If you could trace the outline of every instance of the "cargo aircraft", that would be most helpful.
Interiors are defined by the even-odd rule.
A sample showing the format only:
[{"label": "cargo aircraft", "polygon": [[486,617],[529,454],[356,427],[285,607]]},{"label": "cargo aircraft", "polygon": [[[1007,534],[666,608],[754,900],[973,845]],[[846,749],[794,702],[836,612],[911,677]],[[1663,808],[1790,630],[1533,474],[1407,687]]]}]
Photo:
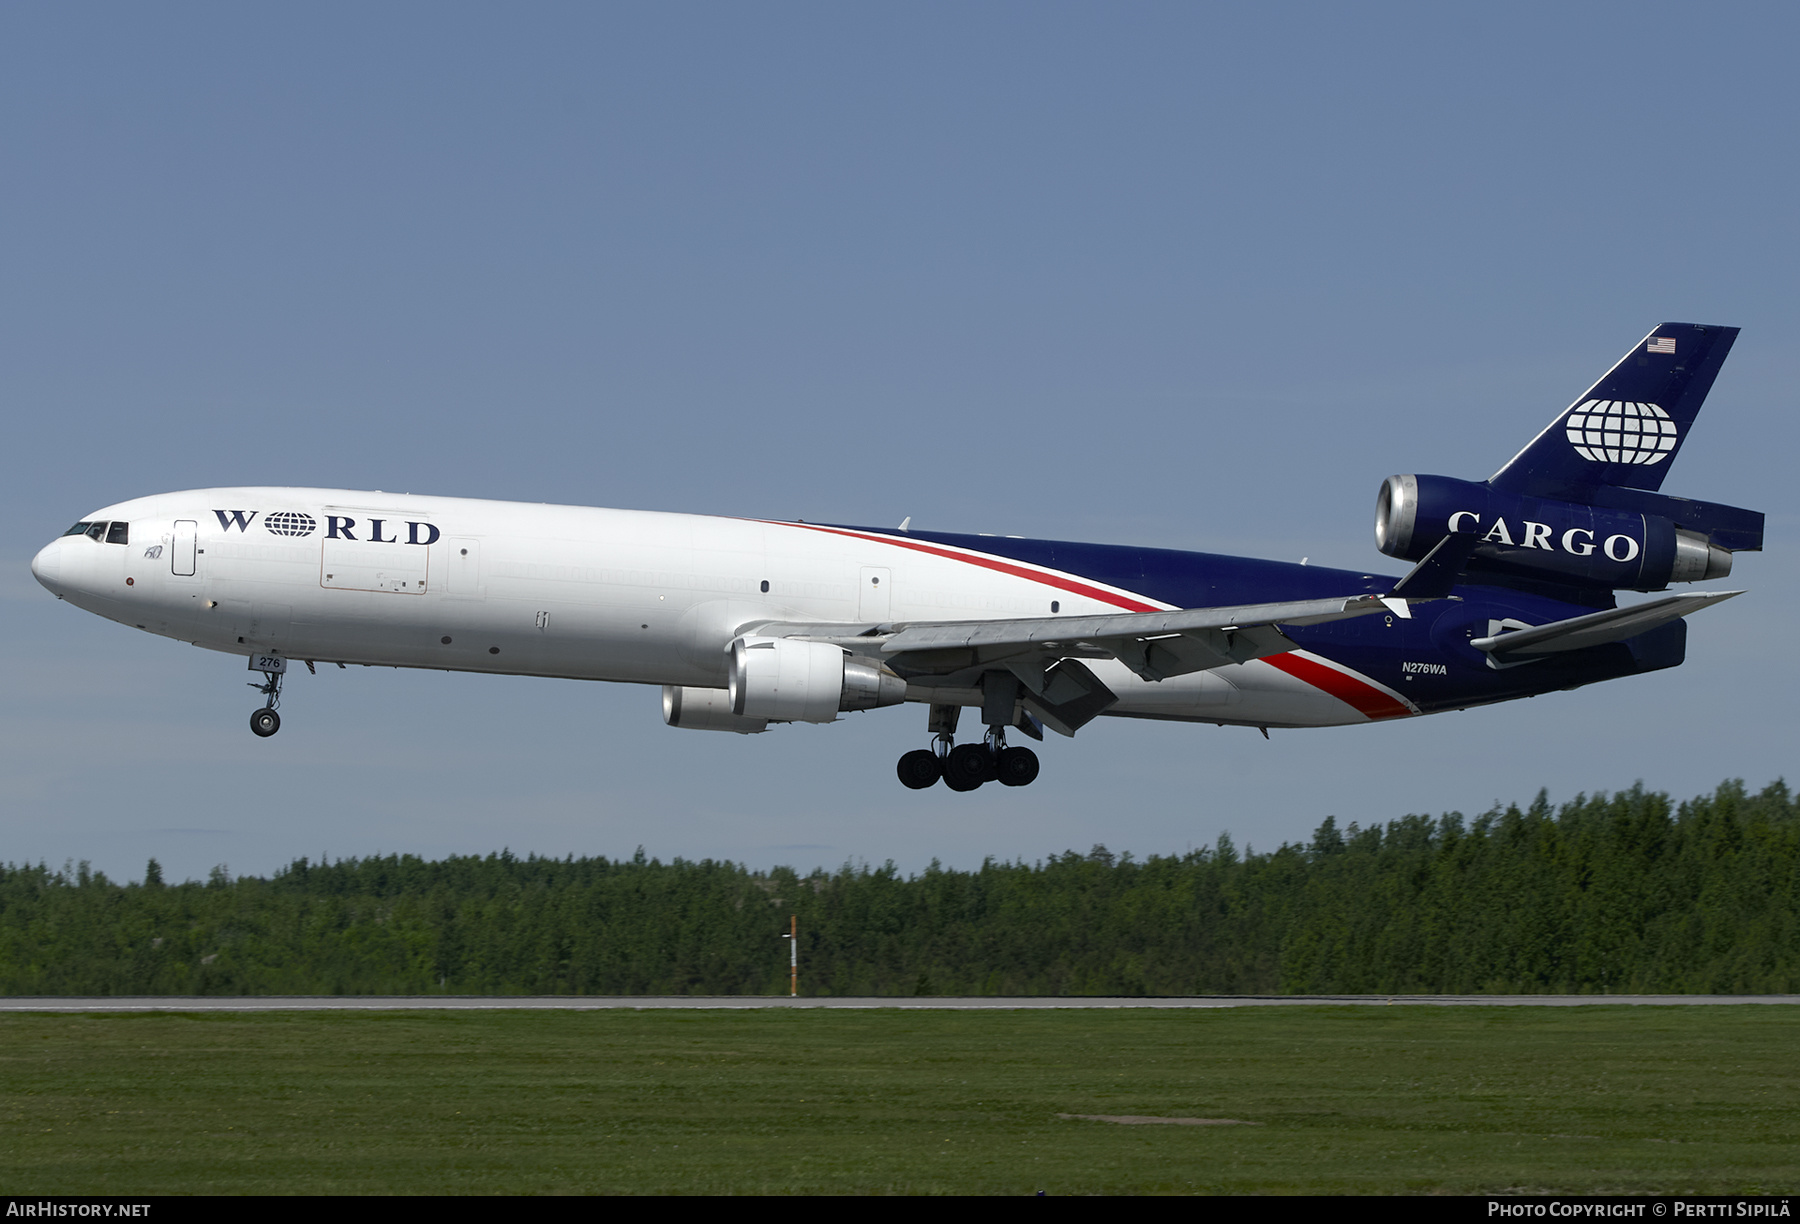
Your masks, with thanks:
[{"label": "cargo aircraft", "polygon": [[[36,554],[32,573],[61,600],[135,628],[248,658],[264,702],[249,718],[258,737],[277,733],[282,682],[291,662],[400,666],[660,685],[664,720],[672,727],[747,733],[911,702],[926,707],[930,745],[900,756],[897,773],[908,788],[1031,784],[1039,758],[1008,734],[1041,741],[1044,726],[1068,737],[1100,715],[1272,728],[1359,724],[1477,706],[1675,666],[1685,659],[1686,616],[1740,592],[1696,590],[1618,606],[1616,591],[1651,592],[1729,574],[1735,552],[1762,548],[1763,514],[1659,493],[1738,330],[1668,322],[1657,327],[1485,483],[1425,474],[1388,477],[1377,495],[1375,541],[1384,555],[1417,564],[1397,578],[1312,566],[1158,549],[879,528],[304,488],[232,487],[141,497],[94,511]],[[956,741],[967,710],[980,731]]]}]

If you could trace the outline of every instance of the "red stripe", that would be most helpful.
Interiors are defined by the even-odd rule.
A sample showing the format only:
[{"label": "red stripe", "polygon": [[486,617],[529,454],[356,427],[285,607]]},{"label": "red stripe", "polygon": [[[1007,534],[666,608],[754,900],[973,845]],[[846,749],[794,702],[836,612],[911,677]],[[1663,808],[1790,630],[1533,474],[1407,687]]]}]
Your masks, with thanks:
[{"label": "red stripe", "polygon": [[[764,521],[777,526],[796,526],[820,532],[881,543],[975,565],[1048,585],[1135,612],[1167,610],[1155,605],[1062,577],[1043,573],[980,554],[972,555],[909,540],[811,524]],[[1356,677],[1289,652],[1262,659],[1276,668],[1345,702],[1372,720],[1409,716],[1416,712],[1381,690]]]},{"label": "red stripe", "polygon": [[1037,571],[982,555],[971,555],[917,542],[809,524],[771,523],[780,526],[799,526],[811,530],[878,542],[967,563],[1030,580],[1094,599],[1130,611],[1142,612],[1166,610],[1158,606],[1058,576]]},{"label": "red stripe", "polygon": [[1262,661],[1343,701],[1373,720],[1410,716],[1414,711],[1396,699],[1365,681],[1292,652],[1263,657]]}]

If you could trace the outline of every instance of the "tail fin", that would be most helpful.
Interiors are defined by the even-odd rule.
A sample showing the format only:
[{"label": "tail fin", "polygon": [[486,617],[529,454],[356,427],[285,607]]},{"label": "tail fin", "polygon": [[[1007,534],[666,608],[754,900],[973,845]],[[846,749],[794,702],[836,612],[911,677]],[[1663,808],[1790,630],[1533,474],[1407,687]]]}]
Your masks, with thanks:
[{"label": "tail fin", "polygon": [[1658,491],[1739,332],[1738,328],[1664,322],[1636,345],[1613,368],[1487,482],[1492,488],[1521,495],[1579,499],[1596,488],[1609,486]]}]

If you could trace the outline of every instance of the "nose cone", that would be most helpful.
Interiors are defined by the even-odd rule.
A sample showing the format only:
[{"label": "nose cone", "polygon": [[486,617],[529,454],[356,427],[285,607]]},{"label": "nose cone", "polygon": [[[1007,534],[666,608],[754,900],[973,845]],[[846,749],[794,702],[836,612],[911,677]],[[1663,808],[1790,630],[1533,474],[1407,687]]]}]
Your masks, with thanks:
[{"label": "nose cone", "polygon": [[30,564],[34,577],[47,589],[59,596],[64,594],[62,579],[64,540],[60,538],[52,541],[37,553]]}]

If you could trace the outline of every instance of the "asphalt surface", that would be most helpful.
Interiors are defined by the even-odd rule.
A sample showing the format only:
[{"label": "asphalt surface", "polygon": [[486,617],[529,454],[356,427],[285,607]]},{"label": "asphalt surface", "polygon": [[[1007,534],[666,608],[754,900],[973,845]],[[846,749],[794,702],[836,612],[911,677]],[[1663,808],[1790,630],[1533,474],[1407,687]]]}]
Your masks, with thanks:
[{"label": "asphalt surface", "polygon": [[1391,1006],[1396,1005],[1554,1007],[1617,1005],[1663,1006],[1800,1005],[1800,995],[1416,995],[1344,996],[1206,996],[1159,998],[1095,997],[907,997],[820,998],[773,996],[488,996],[18,997],[0,999],[0,1012],[205,1012],[463,1010],[736,1010],[776,1008],[939,1010],[1106,1009],[1210,1009],[1267,1006]]}]

